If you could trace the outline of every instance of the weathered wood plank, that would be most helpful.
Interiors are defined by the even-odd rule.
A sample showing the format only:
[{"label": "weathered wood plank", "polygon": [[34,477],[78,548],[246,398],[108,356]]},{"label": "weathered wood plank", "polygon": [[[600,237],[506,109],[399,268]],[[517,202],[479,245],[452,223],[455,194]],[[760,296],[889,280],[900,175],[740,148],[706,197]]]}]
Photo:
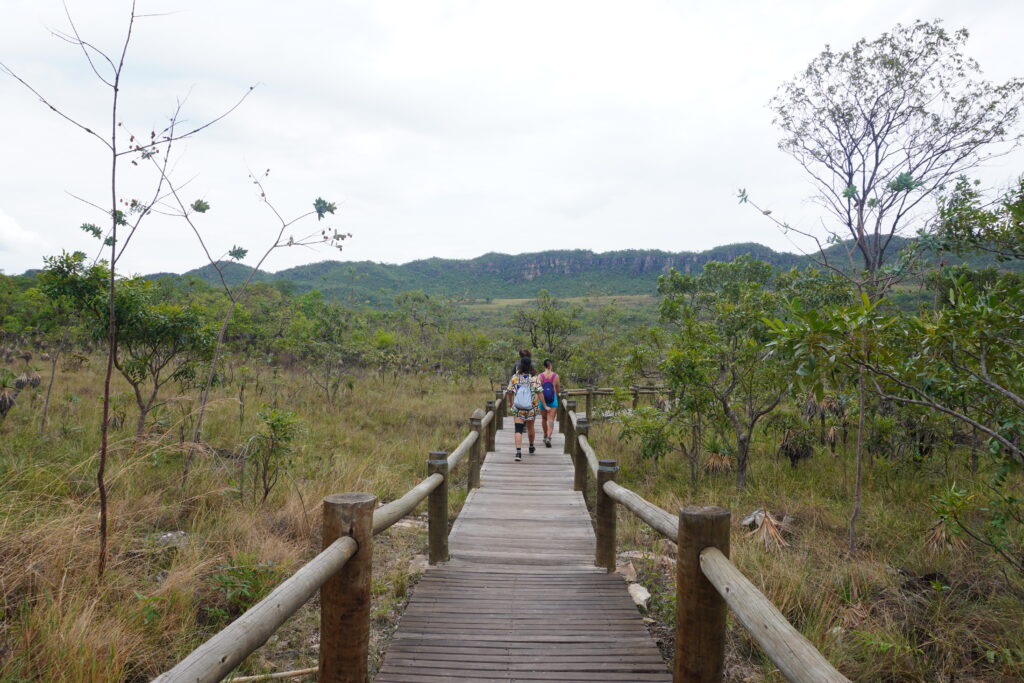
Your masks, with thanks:
[{"label": "weathered wood plank", "polygon": [[573,490],[573,465],[563,450],[564,436],[556,430],[550,448],[545,448],[538,432],[537,453],[529,456],[524,445],[523,462],[515,462],[511,419],[495,436],[495,450],[486,454],[480,473],[480,487],[470,492],[449,536],[450,560],[427,570],[416,587],[376,679],[380,683],[449,681],[493,683],[519,681],[671,681],[671,676],[626,591],[622,578],[594,565],[595,537],[583,493]]}]

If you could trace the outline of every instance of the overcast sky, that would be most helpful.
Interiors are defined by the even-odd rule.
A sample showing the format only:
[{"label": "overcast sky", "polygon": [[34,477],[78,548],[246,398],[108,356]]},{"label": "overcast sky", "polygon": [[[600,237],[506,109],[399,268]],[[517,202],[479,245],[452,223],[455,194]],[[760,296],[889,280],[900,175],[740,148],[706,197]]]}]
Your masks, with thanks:
[{"label": "overcast sky", "polygon": [[[916,19],[943,18],[948,29],[969,28],[968,50],[994,82],[1024,74],[1020,43],[1024,4],[1018,0],[822,2],[507,1],[139,0],[140,12],[171,14],[139,20],[124,72],[122,121],[134,132],[148,136],[185,96],[184,116],[200,123],[232,105],[253,83],[259,86],[237,112],[177,149],[174,178],[213,206],[199,221],[217,256],[237,243],[255,252],[273,240],[275,220],[247,181],[248,171],[269,169],[268,195],[287,218],[306,212],[317,195],[339,204],[328,225],[354,234],[343,253],[295,248],[277,251],[265,265],[271,270],[332,258],[400,263],[430,256],[469,258],[491,251],[517,253],[556,248],[701,250],[726,243],[753,241],[792,251],[796,247],[760,215],[735,201],[740,186],[780,217],[806,229],[819,225],[820,211],[806,201],[812,189],[793,160],[776,149],[779,135],[766,104],[778,86],[805,66],[828,43],[839,49]],[[77,248],[95,253],[97,243],[78,229],[82,222],[103,223],[103,215],[70,195],[109,205],[109,163],[99,143],[60,119],[15,81],[0,75],[0,269],[10,274],[41,266],[43,256]],[[0,58],[66,112],[98,130],[109,130],[109,91],[95,79],[79,52],[49,34],[69,26],[56,0],[3,0]],[[154,218],[131,245],[121,267],[137,273],[187,270],[205,263],[197,242],[181,220]],[[130,2],[122,0],[66,0],[83,38],[115,54],[123,37]],[[986,170],[986,181],[1004,185],[1024,170],[1024,154],[1017,151]],[[124,197],[140,196],[152,179],[146,171],[126,170]],[[295,236],[318,229],[315,219],[296,226]]]}]

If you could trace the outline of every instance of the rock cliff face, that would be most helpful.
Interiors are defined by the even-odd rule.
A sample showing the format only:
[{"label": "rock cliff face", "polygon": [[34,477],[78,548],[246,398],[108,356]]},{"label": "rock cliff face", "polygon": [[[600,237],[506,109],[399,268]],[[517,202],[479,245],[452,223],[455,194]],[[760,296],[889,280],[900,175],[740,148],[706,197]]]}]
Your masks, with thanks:
[{"label": "rock cliff face", "polygon": [[[699,253],[685,252],[677,253],[658,251],[618,251],[597,254],[589,251],[563,251],[516,255],[488,254],[469,261],[451,262],[451,267],[465,269],[469,272],[497,276],[507,282],[531,282],[545,276],[571,277],[611,273],[640,277],[649,275],[655,278],[673,268],[687,273],[699,272],[705,263],[714,260],[730,260],[745,253],[781,267],[795,265],[800,259],[795,255],[776,252],[759,244],[738,244]],[[406,266],[415,267],[416,261]]]},{"label": "rock cliff face", "polygon": [[[685,273],[698,273],[708,261],[728,261],[745,254],[782,268],[807,264],[806,258],[793,254],[776,252],[763,245],[748,243],[723,246],[699,253],[650,250],[628,250],[600,253],[583,250],[564,250],[514,255],[491,253],[469,260],[431,258],[399,265],[381,263],[328,261],[301,266],[275,273],[259,273],[255,280],[278,286],[292,286],[298,292],[316,289],[326,295],[357,302],[388,305],[398,292],[421,289],[427,293],[472,299],[493,298],[532,298],[543,288],[560,297],[592,295],[656,294],[658,276],[673,268]],[[215,272],[209,266],[187,273],[216,285],[218,279]],[[249,268],[228,263],[227,280],[242,281]]]}]

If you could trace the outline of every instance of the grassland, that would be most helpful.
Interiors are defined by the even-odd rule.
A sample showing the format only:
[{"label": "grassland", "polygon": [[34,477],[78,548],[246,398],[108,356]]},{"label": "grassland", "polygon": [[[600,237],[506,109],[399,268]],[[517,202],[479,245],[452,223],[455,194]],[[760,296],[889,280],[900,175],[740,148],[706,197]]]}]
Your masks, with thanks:
[{"label": "grassland", "polygon": [[[568,305],[580,307],[586,311],[592,311],[608,305],[617,305],[625,308],[636,307],[654,308],[660,300],[657,296],[645,294],[626,294],[624,295],[610,295],[579,297],[571,297],[559,300]],[[496,298],[494,299],[470,300],[461,305],[468,310],[480,313],[494,313],[529,305],[536,300],[529,298]]]},{"label": "grassland", "polygon": [[[181,467],[195,390],[169,397],[146,438],[137,444],[130,430],[132,410],[122,396],[115,405],[129,414],[112,452],[108,475],[111,517],[109,567],[103,581],[96,580],[97,501],[95,478],[101,387],[98,359],[78,371],[60,371],[45,437],[39,438],[41,391],[23,392],[0,428],[0,681],[138,681],[151,679],[225,624],[319,550],[319,502],[331,492],[370,491],[385,501],[400,495],[423,476],[427,451],[453,448],[465,434],[474,396],[486,400],[486,384],[460,379],[458,400],[453,400],[451,379],[433,377],[357,377],[336,406],[330,406],[299,370],[270,372],[250,379],[240,402],[237,384],[217,395],[206,431],[207,441],[185,486],[181,484]],[[265,505],[248,492],[239,495],[239,450],[260,424],[256,413],[268,404],[297,413],[302,428],[284,472]],[[374,655],[376,659],[410,584],[409,559],[425,547],[425,532],[413,525],[378,536],[374,585]],[[309,605],[241,668],[248,673],[316,665],[317,610]],[[453,488],[452,507],[456,513],[464,497],[464,482]]]},{"label": "grassland", "polygon": [[[97,503],[95,477],[100,388],[99,359],[82,369],[60,372],[45,437],[38,437],[42,391],[22,393],[0,430],[0,681],[142,681],[169,667],[318,551],[319,499],[330,492],[363,490],[390,501],[422,477],[427,451],[452,448],[464,436],[469,411],[489,396],[487,382],[466,378],[357,375],[336,406],[329,405],[300,369],[251,371],[240,394],[240,369],[215,399],[205,445],[185,486],[181,485],[181,466],[195,390],[169,397],[146,438],[137,444],[130,432],[132,410],[122,395],[114,412],[126,415],[111,461],[111,561],[103,582],[96,579]],[[684,504],[718,504],[733,510],[732,557],[739,567],[830,660],[852,679],[870,681],[1007,681],[1024,677],[1019,631],[1024,610],[1020,585],[988,552],[950,537],[932,509],[930,497],[954,483],[980,492],[987,475],[956,466],[957,454],[939,453],[921,463],[894,465],[880,452],[868,469],[857,553],[845,554],[853,471],[848,448],[832,456],[825,447],[795,469],[775,456],[775,435],[761,431],[752,456],[749,487],[738,493],[731,474],[703,474],[695,489],[678,453],[653,462],[618,440],[619,424],[608,419],[594,425],[591,439],[600,456],[617,458],[622,469],[619,481],[670,511]],[[408,562],[426,546],[423,528],[412,523],[377,537],[374,568],[373,657],[377,663],[414,580]],[[258,410],[270,405],[297,413],[302,429],[284,474],[265,504],[238,489],[240,448],[259,427]],[[674,590],[668,561],[674,550],[623,509],[619,514],[619,551],[640,550],[651,555],[631,560],[653,595],[649,615],[665,652],[670,653]],[[279,671],[315,665],[319,639],[315,599],[242,666],[245,673]],[[731,623],[728,653],[729,680],[775,682],[783,679],[738,624]],[[735,523],[759,507],[794,519],[788,546],[769,550]],[[457,513],[464,496],[464,470],[452,490],[452,514]]]}]

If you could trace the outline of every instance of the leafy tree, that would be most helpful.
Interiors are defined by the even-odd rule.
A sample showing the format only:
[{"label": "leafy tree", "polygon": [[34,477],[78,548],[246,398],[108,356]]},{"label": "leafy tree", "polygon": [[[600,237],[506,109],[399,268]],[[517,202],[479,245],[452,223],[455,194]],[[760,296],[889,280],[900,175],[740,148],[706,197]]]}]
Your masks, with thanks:
[{"label": "leafy tree", "polygon": [[769,264],[742,256],[731,263],[710,262],[699,276],[683,275],[674,270],[659,279],[659,291],[663,297],[661,308],[663,318],[675,325],[675,332],[662,370],[676,396],[693,396],[694,404],[703,404],[704,397],[712,399],[734,433],[738,488],[745,488],[752,435],[759,421],[778,406],[788,384],[782,366],[765,346],[769,333],[763,315],[780,307],[782,298],[775,290],[775,276]]},{"label": "leafy tree", "polygon": [[[1024,530],[1024,515],[1009,476],[1024,469],[1024,449],[1019,438],[1024,431],[1024,344],[1022,338],[1021,314],[1024,291],[1020,279],[1011,275],[987,282],[961,277],[949,284],[946,303],[934,311],[911,315],[890,311],[865,297],[856,304],[820,309],[797,310],[789,322],[773,321],[772,325],[779,336],[774,345],[785,346],[804,376],[813,376],[842,367],[860,375],[859,392],[865,392],[865,376],[870,387],[881,400],[940,413],[988,436],[991,453],[1001,459],[985,510],[989,515],[989,524],[1004,529],[1015,526],[1018,531],[1001,535],[978,534],[1019,569],[1024,566],[1020,559],[1024,542],[1014,542]],[[927,420],[917,419],[908,433],[917,434]],[[863,431],[864,409],[860,410],[859,432]],[[963,500],[946,499],[947,504],[961,506]],[[853,543],[853,517],[851,524],[851,547]]]},{"label": "leafy tree", "polygon": [[[489,337],[476,330],[460,325],[450,330],[446,336],[445,345],[448,349],[446,356],[454,361],[462,373],[472,376],[484,370],[486,363],[486,359],[491,343]],[[509,354],[503,357],[507,365],[507,359],[513,355]]]},{"label": "leafy tree", "polygon": [[[138,409],[136,436],[140,440],[144,434],[147,415],[156,407],[160,391],[168,382],[194,376],[197,363],[209,358],[213,348],[213,338],[200,309],[196,306],[157,302],[152,298],[152,286],[142,279],[122,279],[117,280],[115,291],[115,314],[119,320],[117,353],[113,361],[116,368],[132,388]],[[109,272],[105,264],[85,265],[85,254],[78,252],[47,259],[47,269],[40,275],[42,291],[55,300],[69,300],[88,316],[87,322],[97,340],[103,339],[109,324],[109,313],[105,303],[105,288]]]},{"label": "leafy tree", "polygon": [[1024,259],[1024,175],[1019,178],[1016,185],[1008,190],[992,206],[985,202],[979,189],[980,181],[971,181],[965,176],[960,176],[952,189],[940,199],[938,221],[933,233],[926,235],[943,248],[958,253],[981,251],[993,254],[1000,261]]},{"label": "leafy tree", "polygon": [[[253,473],[254,491],[261,495],[260,504],[265,503],[271,492],[276,485],[282,472],[288,467],[294,441],[300,431],[300,422],[293,412],[269,407],[258,414],[261,424],[261,429],[249,438],[245,451],[246,460],[253,463]],[[245,477],[243,473],[240,491],[244,492],[243,486]]]},{"label": "leafy tree", "polygon": [[544,289],[539,292],[535,303],[519,309],[516,314],[515,327],[527,335],[531,348],[563,360],[570,358],[572,354],[571,339],[581,326],[582,307],[575,305],[569,305],[553,296],[548,290]]},{"label": "leafy tree", "polygon": [[882,268],[894,235],[930,217],[924,201],[935,198],[953,179],[1007,149],[1007,144],[1019,141],[1012,131],[1019,118],[1024,82],[1019,77],[998,85],[980,79],[980,66],[962,52],[969,33],[964,29],[949,33],[937,22],[917,22],[908,26],[901,25],[873,40],[862,39],[841,53],[827,46],[798,77],[783,84],[771,104],[784,137],[778,145],[801,165],[816,186],[815,200],[832,216],[838,227],[827,230],[832,239],[851,238],[867,272],[874,274]]},{"label": "leafy tree", "polygon": [[428,294],[421,290],[404,291],[394,297],[394,303],[399,317],[414,326],[421,340],[426,341],[432,331],[436,333],[442,333],[446,331],[452,316],[452,303],[445,298]]},{"label": "leafy tree", "polygon": [[298,303],[302,315],[293,321],[288,333],[289,345],[295,352],[303,357],[303,367],[310,380],[321,390],[330,405],[335,405],[353,364],[360,358],[361,352],[353,342],[352,332],[362,324],[351,311],[334,302],[325,302],[320,292],[311,292],[299,298]]}]

